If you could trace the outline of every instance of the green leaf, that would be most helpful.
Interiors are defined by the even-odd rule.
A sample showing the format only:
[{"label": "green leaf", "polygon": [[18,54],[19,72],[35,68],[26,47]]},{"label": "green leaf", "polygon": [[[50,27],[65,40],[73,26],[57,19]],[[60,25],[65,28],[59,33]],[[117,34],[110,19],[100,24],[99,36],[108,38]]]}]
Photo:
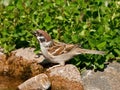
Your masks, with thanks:
[{"label": "green leaf", "polygon": [[79,34],[80,36],[84,37],[86,32],[86,30],[82,30]]},{"label": "green leaf", "polygon": [[77,41],[78,43],[79,38],[78,40],[78,35],[72,35],[72,41],[76,43]]},{"label": "green leaf", "polygon": [[58,16],[54,19],[63,20],[63,17],[62,16]]},{"label": "green leaf", "polygon": [[89,62],[85,62],[86,66],[90,66],[91,63]]},{"label": "green leaf", "polygon": [[[104,0],[92,1],[94,0],[3,0],[1,1],[0,10],[0,46],[4,48],[6,53],[7,53],[17,48],[21,48],[26,46],[29,47],[35,47],[39,51],[40,48],[37,39],[29,32],[32,31],[37,30],[39,29],[47,31],[51,36],[53,38],[59,41],[62,41],[66,43],[81,43],[83,48],[95,49],[104,50],[108,51],[107,55],[103,56],[107,59],[106,60],[98,55],[80,55],[80,57],[76,60],[70,63],[77,65],[75,66],[80,66],[80,68],[90,67],[94,67],[94,69],[104,68],[104,62],[110,59],[111,58],[119,57],[120,55],[120,7],[116,1],[112,1],[107,3],[107,6]],[[9,3],[7,4],[5,6],[5,3]],[[6,2],[6,1],[10,1],[11,2]]]},{"label": "green leaf", "polygon": [[[104,68],[104,64],[100,64],[96,63],[95,65],[100,69],[103,69]],[[96,67],[96,69],[97,69],[97,68]]]},{"label": "green leaf", "polygon": [[99,44],[98,43],[97,47],[100,51],[101,50],[106,46],[106,42],[103,42]]},{"label": "green leaf", "polygon": [[116,49],[114,49],[115,53],[119,54],[117,55],[120,56],[120,50]]},{"label": "green leaf", "polygon": [[17,5],[18,9],[23,10],[24,8],[23,7],[22,0],[18,0],[17,3]]},{"label": "green leaf", "polygon": [[115,57],[112,52],[106,56],[106,57],[107,62],[110,58],[111,59]]},{"label": "green leaf", "polygon": [[51,17],[47,15],[45,18],[45,22],[48,22],[46,23],[51,22]]}]

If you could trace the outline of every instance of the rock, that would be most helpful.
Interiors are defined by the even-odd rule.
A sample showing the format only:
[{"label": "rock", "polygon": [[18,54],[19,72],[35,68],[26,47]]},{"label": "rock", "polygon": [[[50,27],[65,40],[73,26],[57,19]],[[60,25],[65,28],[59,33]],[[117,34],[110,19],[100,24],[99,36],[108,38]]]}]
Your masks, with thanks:
[{"label": "rock", "polygon": [[51,84],[51,90],[84,90],[82,84],[81,76],[79,70],[74,65],[68,64],[69,65],[61,66],[55,66],[51,68],[50,68],[46,71],[49,72],[48,75],[51,81],[52,86]]},{"label": "rock", "polygon": [[50,90],[84,90],[82,85],[82,81],[81,78],[80,73],[77,68],[78,67],[76,67],[73,65],[66,65],[64,66],[54,66],[51,68],[47,69],[47,71],[45,73],[41,74],[38,75],[30,79],[29,79],[20,85],[18,87],[19,90],[28,90],[32,89],[36,90],[40,89],[38,90],[48,90],[46,89],[50,88]]},{"label": "rock", "polygon": [[[34,55],[35,57],[34,51],[33,53],[34,49],[32,48],[22,48],[11,52],[6,62],[6,66],[8,66],[8,70],[6,72],[8,75],[14,77],[19,78],[25,80],[31,77],[39,74],[43,72],[43,70],[44,70],[42,65],[38,64],[37,61],[36,62]],[[40,57],[39,60],[41,60]]]},{"label": "rock", "polygon": [[114,62],[112,63],[110,63],[106,69],[102,72],[100,71],[95,72],[92,70],[87,70],[83,73],[82,74],[82,78],[84,85],[84,89],[87,90],[120,90],[120,63]]},{"label": "rock", "polygon": [[45,58],[41,55],[39,58],[34,52],[35,48],[31,48],[29,47],[27,48],[21,48],[11,52],[16,54],[15,55],[15,56],[25,58],[23,59],[35,61],[38,63],[42,62]]},{"label": "rock", "polygon": [[1,75],[5,74],[8,69],[8,66],[6,64],[6,55],[4,53],[0,52],[0,74],[3,74]]},{"label": "rock", "polygon": [[36,75],[36,76],[29,79],[20,85],[18,87],[19,90],[47,90],[50,86],[51,84],[49,80],[47,75],[45,74],[38,74],[40,75]]},{"label": "rock", "polygon": [[47,71],[49,72],[50,77],[55,76],[60,76],[71,81],[75,81],[81,83],[82,83],[82,81],[80,73],[76,66],[75,66],[71,64],[68,64],[64,66],[56,66],[58,67],[53,66],[53,68],[49,68]]},{"label": "rock", "polygon": [[51,84],[51,90],[84,90],[82,84],[74,81],[71,81],[62,77],[58,76],[52,76],[51,78],[50,76]]},{"label": "rock", "polygon": [[[5,62],[0,63],[1,65],[2,66],[7,68],[2,68],[2,71],[5,71],[6,75],[13,76],[11,77],[16,77],[17,79],[28,80],[18,86],[18,89],[23,90],[27,90],[32,89],[36,90],[38,89],[43,90],[47,90],[51,85],[51,90],[83,90],[82,82],[81,78],[80,73],[77,68],[73,65],[67,65],[58,67],[54,67],[50,68],[44,73],[43,74],[44,68],[39,64],[38,63],[43,61],[44,60],[43,56],[42,58],[40,57],[36,58],[36,55],[34,53],[34,49],[32,48],[22,48],[11,52],[7,60],[1,59]],[[49,67],[49,64],[48,65]],[[33,77],[34,76],[36,77]]]}]

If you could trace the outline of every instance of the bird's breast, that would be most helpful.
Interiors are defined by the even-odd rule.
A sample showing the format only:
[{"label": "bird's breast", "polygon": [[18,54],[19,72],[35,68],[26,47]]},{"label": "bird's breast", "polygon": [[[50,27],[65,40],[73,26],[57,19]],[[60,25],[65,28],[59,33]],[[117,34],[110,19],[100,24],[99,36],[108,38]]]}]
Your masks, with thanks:
[{"label": "bird's breast", "polygon": [[41,51],[44,57],[48,59],[51,59],[53,57],[48,53],[48,49],[42,45],[39,47],[41,47]]}]

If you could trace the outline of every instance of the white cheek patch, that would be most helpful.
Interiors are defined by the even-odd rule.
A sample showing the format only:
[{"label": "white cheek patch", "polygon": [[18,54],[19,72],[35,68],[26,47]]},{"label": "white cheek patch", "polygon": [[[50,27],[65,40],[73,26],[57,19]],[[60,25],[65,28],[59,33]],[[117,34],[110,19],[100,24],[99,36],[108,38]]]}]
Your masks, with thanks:
[{"label": "white cheek patch", "polygon": [[45,37],[43,36],[37,36],[37,39],[41,39]]},{"label": "white cheek patch", "polygon": [[39,40],[40,38],[38,35],[37,39]]}]

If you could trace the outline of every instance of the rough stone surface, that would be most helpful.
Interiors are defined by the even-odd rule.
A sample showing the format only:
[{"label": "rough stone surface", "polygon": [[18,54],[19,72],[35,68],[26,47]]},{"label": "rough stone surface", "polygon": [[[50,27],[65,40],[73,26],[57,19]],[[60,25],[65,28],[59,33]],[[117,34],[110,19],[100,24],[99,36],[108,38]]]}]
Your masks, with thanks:
[{"label": "rough stone surface", "polygon": [[27,48],[21,48],[11,52],[16,54],[14,55],[20,57],[21,57],[27,60],[31,60],[35,61],[39,63],[43,61],[45,58],[41,55],[39,58],[34,52],[35,48],[31,48],[29,47]]},{"label": "rough stone surface", "polygon": [[84,85],[84,89],[87,90],[120,90],[120,63],[114,62],[112,64],[111,62],[103,72],[99,71],[95,72],[92,70],[87,70],[82,74],[82,78]]},{"label": "rough stone surface", "polygon": [[[32,50],[34,49],[30,48],[24,48],[26,49],[21,48],[23,49],[19,49],[17,50],[12,52],[9,56],[6,62],[6,66],[8,67],[8,70],[6,70],[6,73],[10,76],[18,78],[18,77],[26,80],[27,79],[31,77],[39,74],[43,72],[43,66],[39,65],[35,60],[33,60],[33,56],[34,56],[36,55],[32,53],[34,53]],[[32,59],[28,59],[31,57]]]},{"label": "rough stone surface", "polygon": [[7,69],[6,62],[6,55],[1,52],[0,53],[0,74],[4,74],[4,71],[5,73]]},{"label": "rough stone surface", "polygon": [[82,84],[77,82],[71,81],[69,80],[59,76],[52,76],[51,78],[50,76],[51,84],[51,89],[49,90],[84,90],[82,85],[80,85]]},{"label": "rough stone surface", "polygon": [[25,80],[31,77],[41,73],[44,71],[43,68],[43,66],[37,63],[37,60],[42,61],[42,59],[40,58],[35,59],[37,58],[35,58],[34,49],[32,48],[23,48],[13,51],[7,56],[3,53],[1,51],[0,56],[0,74],[3,75],[7,75],[18,78],[21,78]]},{"label": "rough stone surface", "polygon": [[48,75],[51,81],[52,87],[51,85],[51,90],[85,90],[83,88],[81,76],[79,70],[74,65],[68,64],[69,65],[61,66],[53,66],[53,67],[48,69],[47,71],[49,72]]},{"label": "rough stone surface", "polygon": [[82,85],[81,82],[81,78],[80,73],[77,68],[73,65],[67,65],[63,66],[60,66],[49,68],[45,73],[37,75],[36,76],[29,79],[23,83],[18,86],[18,89],[21,90],[28,90],[30,89],[39,90],[37,89],[42,90],[47,90],[49,87],[49,90],[84,90]]},{"label": "rough stone surface", "polygon": [[50,77],[53,76],[60,76],[71,81],[75,81],[81,83],[82,83],[82,81],[80,73],[76,66],[75,66],[71,64],[68,64],[64,66],[58,66],[57,64],[56,68],[54,65],[53,68],[49,68],[47,71],[51,73],[49,73]]},{"label": "rough stone surface", "polygon": [[43,74],[36,75],[36,76],[29,79],[23,83],[18,86],[18,89],[21,90],[47,90],[50,86],[51,85],[50,80],[49,80],[47,75],[42,73]]}]

